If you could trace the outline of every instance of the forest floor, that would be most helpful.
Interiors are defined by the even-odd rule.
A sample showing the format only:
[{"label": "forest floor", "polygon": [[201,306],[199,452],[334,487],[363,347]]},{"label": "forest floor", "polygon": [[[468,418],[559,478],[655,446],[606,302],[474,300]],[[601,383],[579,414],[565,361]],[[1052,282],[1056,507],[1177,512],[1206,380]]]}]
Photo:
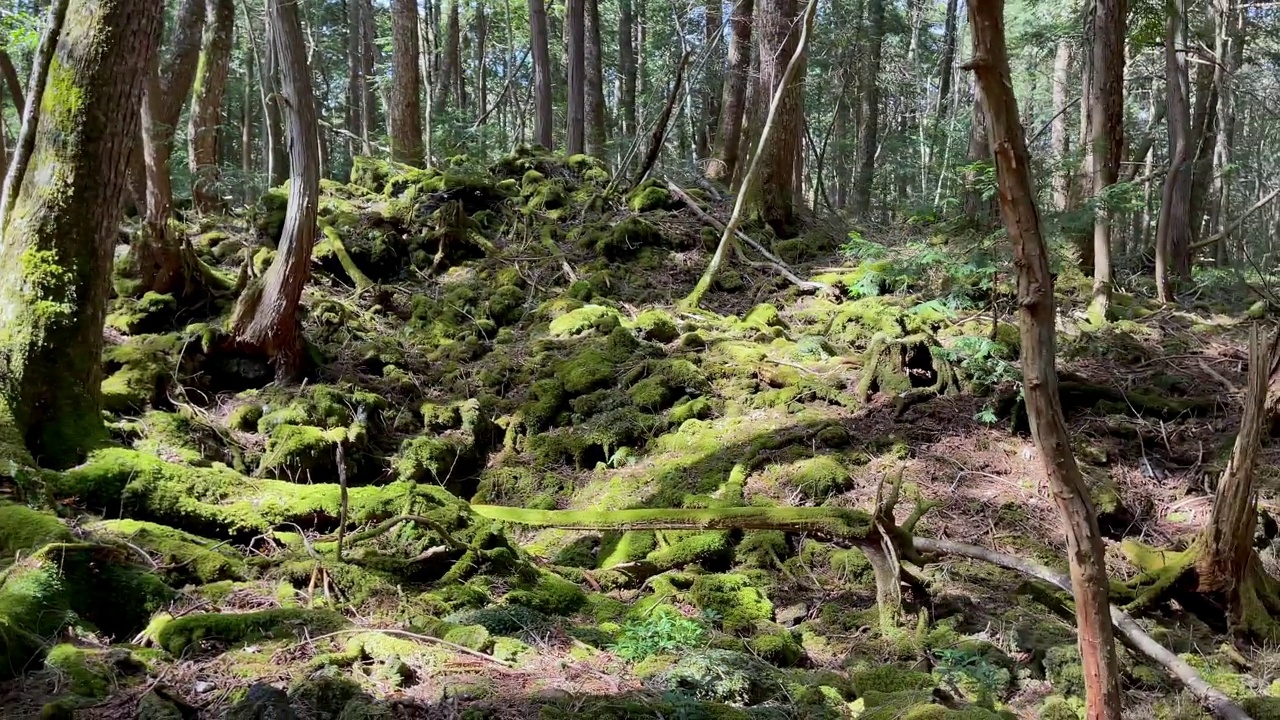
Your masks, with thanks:
[{"label": "forest floor", "polygon": [[[698,313],[676,309],[703,269],[719,233],[656,181],[607,201],[608,175],[591,160],[518,153],[489,169],[456,157],[446,170],[402,171],[365,159],[346,186],[326,182],[304,325],[315,359],[305,384],[277,385],[267,365],[224,342],[230,303],[139,293],[121,261],[108,329],[104,391],[113,442],[66,473],[1,465],[0,545],[0,716],[102,718],[913,718],[1078,718],[1083,683],[1068,606],[1049,586],[978,562],[947,558],[922,568],[901,629],[881,629],[870,564],[860,551],[781,531],[574,531],[495,523],[483,505],[594,511],[642,507],[820,506],[866,509],[900,476],[905,499],[936,502],[915,533],[981,545],[1064,569],[1062,537],[1037,454],[1019,421],[1013,293],[1003,237],[913,221],[849,232],[816,222],[795,240],[759,240],[822,291],[797,289],[768,263],[731,259]],[[1228,302],[1246,296],[1230,273],[1206,273],[1178,309],[1154,304],[1139,279],[1116,297],[1117,321],[1098,328],[1083,319],[1087,285],[1066,250],[1059,253],[1059,373],[1074,449],[1095,493],[1114,579],[1133,579],[1145,548],[1181,548],[1203,524],[1238,421],[1249,319],[1266,309]],[[1259,718],[1279,716],[1280,656],[1273,647],[1235,649],[1213,628],[1172,604],[1147,612],[1143,625]],[[189,218],[195,251],[227,284],[265,271],[283,220],[283,194],[275,191],[244,216]],[[1190,696],[1137,654],[1122,649],[1127,718],[1205,718]],[[1263,507],[1280,491],[1280,448],[1268,447],[1258,473]],[[690,189],[711,216],[727,219],[728,201]],[[1280,566],[1268,543],[1262,559]]]}]

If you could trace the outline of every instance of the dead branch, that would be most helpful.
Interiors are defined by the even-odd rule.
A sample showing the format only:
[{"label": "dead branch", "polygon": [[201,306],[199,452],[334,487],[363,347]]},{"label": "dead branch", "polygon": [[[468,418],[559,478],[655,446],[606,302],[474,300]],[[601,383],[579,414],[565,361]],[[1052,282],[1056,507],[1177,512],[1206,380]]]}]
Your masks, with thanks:
[{"label": "dead branch", "polygon": [[[1110,613],[1113,625],[1129,642],[1133,647],[1164,668],[1182,683],[1217,720],[1251,720],[1250,716],[1223,693],[1204,680],[1191,666],[1150,637],[1129,614],[1111,604]],[[914,538],[913,544],[916,550],[925,554],[936,555],[943,554],[956,555],[986,562],[1045,581],[1066,592],[1073,591],[1069,577],[1032,561],[974,545],[927,538]]]},{"label": "dead branch", "polygon": [[677,68],[675,80],[663,110],[653,130],[648,151],[639,171],[635,176],[632,186],[637,186],[645,180],[661,153],[665,140],[670,119],[680,94],[684,81],[685,71],[692,55],[691,51],[686,51],[682,56]]}]

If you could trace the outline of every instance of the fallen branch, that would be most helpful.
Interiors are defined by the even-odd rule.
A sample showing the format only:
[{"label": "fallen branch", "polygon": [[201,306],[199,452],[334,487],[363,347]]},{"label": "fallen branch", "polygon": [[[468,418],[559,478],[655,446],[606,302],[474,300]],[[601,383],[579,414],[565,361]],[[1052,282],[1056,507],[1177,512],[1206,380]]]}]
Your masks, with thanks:
[{"label": "fallen branch", "polygon": [[[779,271],[786,279],[802,289],[809,290],[822,290],[830,288],[826,284],[803,280],[793,273],[784,261],[774,255],[740,229],[735,231],[736,237],[754,249],[766,258],[769,264]],[[725,233],[725,225],[717,219],[705,212],[691,196],[676,184],[668,180],[666,184],[669,191],[685,204],[700,219],[722,233]]]},{"label": "fallen branch", "polygon": [[646,178],[658,159],[664,146],[671,117],[685,79],[685,71],[693,54],[687,50],[682,56],[677,67],[675,81],[663,110],[653,130],[648,151],[642,164],[632,183],[633,187],[639,186]]},{"label": "fallen branch", "polygon": [[[1113,625],[1136,649],[1161,666],[1180,681],[1217,720],[1252,720],[1250,716],[1227,696],[1204,680],[1191,666],[1150,637],[1129,614],[1114,605],[1110,605],[1110,613]],[[1071,581],[1067,576],[1032,561],[974,545],[927,538],[914,538],[914,548],[921,553],[956,555],[986,562],[1045,581],[1066,592],[1072,592]]]},{"label": "fallen branch", "polygon": [[[404,514],[386,520],[373,527],[351,535],[345,538],[345,542],[349,545],[353,545],[370,540],[385,534],[398,525],[404,522],[411,522],[426,526],[434,532],[447,544],[455,549],[466,550],[467,546],[453,537],[444,527],[437,522],[424,516],[411,514]],[[332,542],[342,537],[341,532],[336,535],[320,538],[316,542]]]},{"label": "fallen branch", "polygon": [[1190,245],[1188,250],[1193,252],[1214,244],[1224,239],[1237,229],[1252,215],[1280,195],[1280,186],[1262,198],[1236,218],[1221,232],[1215,234],[1206,239]]},{"label": "fallen branch", "polygon": [[320,640],[350,634],[379,633],[401,636],[423,642],[436,644],[470,656],[479,658],[507,669],[512,669],[511,665],[493,656],[443,639],[402,630],[386,628],[352,628],[333,632],[306,639],[301,644],[313,644]]}]

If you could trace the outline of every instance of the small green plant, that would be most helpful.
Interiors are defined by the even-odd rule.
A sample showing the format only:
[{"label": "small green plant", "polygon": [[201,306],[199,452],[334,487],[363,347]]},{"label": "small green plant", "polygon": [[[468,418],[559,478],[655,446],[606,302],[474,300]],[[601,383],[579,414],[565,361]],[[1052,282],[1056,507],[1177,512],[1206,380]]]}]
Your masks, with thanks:
[{"label": "small green plant", "polygon": [[985,656],[963,649],[940,649],[933,651],[936,658],[935,672],[946,682],[960,689],[968,696],[981,704],[988,704],[993,699],[1002,697],[1009,687],[1012,677],[1008,669],[992,663]]},{"label": "small green plant", "polygon": [[642,619],[627,622],[611,649],[622,658],[631,661],[638,661],[656,655],[697,647],[703,642],[707,628],[697,620],[683,616],[672,610],[666,611],[660,610]]},{"label": "small green plant", "polygon": [[840,248],[841,255],[848,259],[857,261],[882,259],[889,254],[888,248],[882,244],[864,239],[858,231],[851,231],[846,242]]},{"label": "small green plant", "polygon": [[973,387],[976,392],[984,392],[1004,383],[1021,381],[1021,373],[1017,365],[1011,361],[1012,353],[1008,347],[1001,343],[985,337],[966,335],[957,338],[947,352],[947,359],[956,364],[960,372]]}]

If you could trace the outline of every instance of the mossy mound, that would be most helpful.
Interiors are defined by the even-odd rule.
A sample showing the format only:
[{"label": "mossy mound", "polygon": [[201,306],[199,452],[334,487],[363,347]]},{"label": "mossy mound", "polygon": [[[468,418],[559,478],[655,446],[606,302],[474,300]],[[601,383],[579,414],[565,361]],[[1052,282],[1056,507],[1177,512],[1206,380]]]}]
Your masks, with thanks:
[{"label": "mossy mound", "polygon": [[169,526],[134,520],[110,520],[92,524],[89,529],[105,539],[116,538],[122,539],[155,555],[165,577],[173,584],[191,583],[199,585],[228,580],[244,580],[248,575],[248,567],[238,552],[222,543],[217,543]]},{"label": "mossy mound", "polygon": [[338,630],[346,624],[345,618],[332,611],[289,608],[245,613],[205,613],[186,615],[163,623],[154,635],[158,644],[173,655],[181,655],[189,649],[196,651],[203,642],[235,644],[263,638],[288,638],[303,633],[317,635]]},{"label": "mossy mound", "polygon": [[0,569],[5,567],[21,554],[26,554],[50,543],[70,541],[72,537],[71,532],[64,523],[51,513],[43,512],[21,505],[0,501]]}]

